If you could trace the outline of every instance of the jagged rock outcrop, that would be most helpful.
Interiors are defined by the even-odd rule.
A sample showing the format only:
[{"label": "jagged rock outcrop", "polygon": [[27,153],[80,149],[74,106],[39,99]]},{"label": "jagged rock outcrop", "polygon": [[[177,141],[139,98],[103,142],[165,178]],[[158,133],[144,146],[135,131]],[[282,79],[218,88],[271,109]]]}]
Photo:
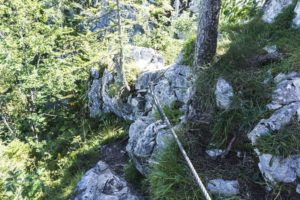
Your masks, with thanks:
[{"label": "jagged rock outcrop", "polygon": [[[269,104],[267,106],[269,110],[274,110],[274,113],[267,119],[262,119],[256,126],[248,135],[248,138],[253,142],[251,143],[255,146],[258,138],[265,135],[270,134],[275,134],[274,132],[285,128],[285,126],[291,123],[295,120],[300,120],[300,78],[298,74],[294,72],[290,72],[292,73],[286,74],[281,73],[274,78],[274,82],[276,83],[276,88],[273,93],[272,98],[272,102]],[[273,184],[277,182],[282,182],[287,183],[294,182],[300,175],[300,155],[291,155],[285,158],[280,156],[276,156],[269,154],[265,154],[261,153],[259,149],[256,148],[255,150],[259,158],[259,168],[262,173],[267,181],[268,182]]]},{"label": "jagged rock outcrop", "polygon": [[234,95],[232,86],[224,79],[223,78],[219,78],[216,85],[215,93],[216,99],[216,103],[218,107],[223,109],[227,109],[229,108],[232,101],[232,98]]},{"label": "jagged rock outcrop", "polygon": [[[130,95],[126,101],[122,100],[115,94],[110,94],[111,88],[115,86],[116,78],[109,70],[105,70],[101,78],[97,73],[92,68],[91,72],[92,82],[91,80],[90,88],[88,93],[89,103],[89,111],[91,117],[96,117],[101,114],[101,112],[107,113],[108,112],[112,112],[121,117],[127,120],[132,120],[136,119],[136,112],[138,112],[136,103],[139,103],[139,98],[134,98]],[[142,73],[142,72],[158,70],[165,68],[163,58],[156,52],[152,49],[140,47],[127,46],[126,49],[128,53],[125,58],[126,61],[137,68],[136,70]]]},{"label": "jagged rock outcrop", "polygon": [[127,182],[122,178],[117,176],[109,167],[105,162],[99,161],[96,166],[88,171],[82,178],[78,184],[71,198],[73,200],[137,200],[141,199],[133,193],[129,187]]},{"label": "jagged rock outcrop", "polygon": [[165,70],[158,70],[141,74],[138,78],[135,87],[138,96],[132,100],[139,99],[142,105],[140,110],[136,113],[137,119],[130,127],[129,132],[129,140],[126,150],[134,162],[136,167],[142,174],[147,175],[150,163],[154,162],[156,154],[166,147],[166,142],[172,138],[171,134],[164,123],[160,120],[155,119],[155,115],[156,109],[154,108],[152,96],[150,95],[148,86],[152,83],[154,84],[153,92],[158,99],[162,106],[170,106],[174,103],[179,104],[183,114],[187,111],[187,104],[192,95],[191,91],[192,87],[192,75],[189,67],[176,64]]},{"label": "jagged rock outcrop", "polygon": [[275,83],[277,83],[277,86],[273,93],[272,98],[273,99],[271,103],[267,105],[268,109],[275,111],[270,118],[261,120],[257,126],[247,135],[252,142],[252,144],[255,144],[257,138],[259,137],[279,130],[292,121],[295,115],[296,116],[300,117],[300,77],[294,72],[287,74],[281,74],[277,75],[274,79]]},{"label": "jagged rock outcrop", "polygon": [[[157,112],[153,102],[153,98],[149,90],[151,85],[153,85],[153,92],[159,101],[162,107],[166,106],[171,107],[176,104],[176,108],[182,113],[182,121],[188,109],[188,103],[192,95],[192,82],[193,76],[189,67],[184,65],[176,64],[165,67],[162,57],[153,50],[139,47],[132,47],[125,59],[127,63],[131,63],[140,73],[137,77],[134,87],[130,93],[125,96],[112,95],[110,89],[115,86],[115,75],[107,70],[105,70],[101,78],[94,78],[89,93],[89,105],[91,116],[98,116],[93,113],[109,112],[113,113],[120,117],[133,122],[129,130],[129,140],[126,149],[130,157],[133,161],[136,167],[142,174],[147,175],[150,163],[155,162],[155,158],[158,152],[165,148],[166,144],[172,137],[170,132],[162,121],[157,118],[156,114]],[[101,79],[101,85],[98,84]],[[94,109],[95,107],[100,109]]]},{"label": "jagged rock outcrop", "polygon": [[[112,19],[116,19],[117,17],[117,11],[114,9],[110,8],[108,3],[107,0],[102,0],[100,4],[101,6],[101,10],[98,17],[96,18],[98,18],[95,24],[91,27],[91,31],[95,31],[96,29],[100,29],[109,28],[109,26],[112,21]],[[123,18],[128,19],[134,20],[136,17],[136,15],[137,11],[131,6],[127,4],[121,4],[120,6],[121,14]]]},{"label": "jagged rock outcrop", "polygon": [[207,189],[211,192],[219,195],[226,196],[230,196],[239,194],[239,184],[237,180],[229,180],[217,179],[213,179],[208,182]]}]

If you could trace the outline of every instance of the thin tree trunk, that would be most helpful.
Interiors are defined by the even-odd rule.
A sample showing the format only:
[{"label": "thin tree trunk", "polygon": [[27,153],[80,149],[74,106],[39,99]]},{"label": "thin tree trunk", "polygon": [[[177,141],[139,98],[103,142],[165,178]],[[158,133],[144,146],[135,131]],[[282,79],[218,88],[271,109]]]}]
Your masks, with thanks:
[{"label": "thin tree trunk", "polygon": [[130,88],[128,84],[126,79],[124,67],[123,62],[123,56],[124,58],[123,51],[122,33],[121,27],[121,23],[120,8],[119,0],[116,0],[117,5],[117,9],[118,27],[118,33],[119,39],[118,37],[119,43],[119,56],[117,66],[118,69],[117,69],[119,76],[120,80],[125,88],[129,91],[130,91]]},{"label": "thin tree trunk", "polygon": [[204,65],[210,63],[212,59],[216,52],[218,32],[219,16],[220,9],[221,5],[221,0],[201,0],[200,4],[200,8],[198,24],[197,37],[195,48],[194,67],[196,69],[200,68]]},{"label": "thin tree trunk", "polygon": [[180,4],[180,0],[175,0],[174,4],[175,10],[175,19],[178,18],[179,14]]},{"label": "thin tree trunk", "polygon": [[10,132],[14,139],[16,136],[14,132],[10,126],[9,125],[5,117],[3,115],[2,117],[3,121],[7,128]]}]

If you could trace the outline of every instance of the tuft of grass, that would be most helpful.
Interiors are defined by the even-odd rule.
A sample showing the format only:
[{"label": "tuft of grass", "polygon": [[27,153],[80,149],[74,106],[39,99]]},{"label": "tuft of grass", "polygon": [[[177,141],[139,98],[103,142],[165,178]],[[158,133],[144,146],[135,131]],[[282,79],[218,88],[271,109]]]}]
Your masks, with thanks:
[{"label": "tuft of grass", "polygon": [[151,199],[167,200],[170,199],[178,199],[180,196],[180,199],[200,199],[200,192],[194,183],[184,162],[179,154],[179,150],[175,142],[170,144],[161,155],[159,155],[157,163],[153,164],[151,172],[147,178],[149,182],[150,186],[150,191]]},{"label": "tuft of grass", "polygon": [[[164,112],[170,121],[170,123],[174,125],[179,123],[180,122],[180,118],[183,114],[184,113],[180,110],[180,106],[178,102],[174,102],[169,106],[164,106],[163,109]],[[157,120],[161,119],[161,117],[158,111],[156,111],[154,115]]]},{"label": "tuft of grass", "polygon": [[299,122],[295,120],[290,124],[285,127],[281,130],[277,131],[278,132],[268,134],[258,138],[256,146],[262,153],[268,153],[273,155],[287,157],[291,155],[295,155],[300,154],[300,124]]},{"label": "tuft of grass", "polygon": [[125,178],[128,182],[132,184],[137,185],[137,183],[140,183],[143,178],[144,178],[142,174],[135,168],[134,163],[130,160],[125,167]]},{"label": "tuft of grass", "polygon": [[108,94],[110,98],[111,96],[111,98],[117,95],[120,89],[120,86],[116,83],[112,84],[111,84],[108,89]]},{"label": "tuft of grass", "polygon": [[183,58],[181,62],[181,64],[191,66],[193,66],[194,54],[195,49],[195,45],[196,35],[194,34],[192,34],[186,41],[184,45],[183,46],[182,55],[183,53]]}]

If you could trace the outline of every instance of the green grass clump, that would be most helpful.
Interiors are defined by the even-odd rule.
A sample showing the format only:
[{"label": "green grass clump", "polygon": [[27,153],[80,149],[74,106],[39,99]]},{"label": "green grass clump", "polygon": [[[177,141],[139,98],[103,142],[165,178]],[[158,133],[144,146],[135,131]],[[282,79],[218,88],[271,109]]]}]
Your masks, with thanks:
[{"label": "green grass clump", "polygon": [[151,172],[148,177],[148,180],[150,185],[150,189],[151,199],[167,200],[172,199],[200,199],[200,195],[199,190],[196,186],[184,162],[181,158],[179,151],[175,143],[171,143],[159,157],[157,163],[153,165]]},{"label": "green grass clump", "polygon": [[125,179],[130,182],[132,183],[137,182],[138,182],[138,180],[141,176],[141,175],[137,170],[135,167],[133,162],[131,161],[129,161],[125,167]]},{"label": "green grass clump", "polygon": [[183,53],[183,58],[181,62],[181,64],[187,65],[189,66],[193,66],[194,54],[195,49],[195,45],[196,35],[194,34],[192,34],[192,36],[188,38],[183,46],[182,55]]},{"label": "green grass clump", "polygon": [[[180,110],[180,106],[177,102],[173,102],[170,106],[164,106],[163,109],[164,112],[170,121],[171,124],[175,125],[179,123],[180,122],[180,118],[184,113]],[[155,112],[155,117],[157,120],[161,119],[161,117],[158,111]]]},{"label": "green grass clump", "polygon": [[300,154],[300,126],[299,122],[295,121],[285,127],[281,130],[277,131],[278,132],[268,134],[258,138],[256,146],[262,153],[268,153],[273,155],[287,157],[291,155],[295,155]]}]

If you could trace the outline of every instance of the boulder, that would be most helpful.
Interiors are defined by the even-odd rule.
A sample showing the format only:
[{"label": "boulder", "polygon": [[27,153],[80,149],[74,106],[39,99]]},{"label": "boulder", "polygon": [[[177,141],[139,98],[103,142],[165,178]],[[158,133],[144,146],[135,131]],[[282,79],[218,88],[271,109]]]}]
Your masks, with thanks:
[{"label": "boulder", "polygon": [[208,182],[207,189],[211,192],[219,195],[226,196],[231,196],[239,194],[239,184],[237,180],[229,180],[217,179],[213,179]]},{"label": "boulder", "polygon": [[263,13],[262,20],[267,23],[271,23],[275,21],[273,20],[287,7],[293,3],[293,0],[267,0],[263,7]]},{"label": "boulder", "polygon": [[105,162],[99,161],[95,167],[91,169],[85,174],[77,185],[75,190],[71,198],[73,200],[136,200],[141,199],[135,195],[129,187],[127,182],[122,178],[117,176],[109,167]]},{"label": "boulder", "polygon": [[216,101],[218,107],[223,109],[227,109],[229,108],[232,101],[232,98],[234,95],[232,86],[224,79],[223,78],[219,78],[217,82],[215,91]]},{"label": "boulder", "polygon": [[130,157],[141,174],[146,175],[149,173],[149,168],[152,162],[154,162],[155,158],[158,154],[160,152],[166,148],[168,141],[172,140],[172,135],[170,131],[164,123],[160,120],[156,120],[153,118],[146,117],[142,117],[137,120],[130,126],[129,133],[129,140],[126,149]]},{"label": "boulder", "polygon": [[298,166],[299,168],[298,164],[300,161],[300,156],[291,156],[287,158],[283,158],[278,156],[274,156],[270,154],[261,154],[259,157],[259,163],[258,165],[261,172],[268,182],[272,183],[279,182],[290,183],[295,181],[298,175],[297,171],[299,171]]}]

